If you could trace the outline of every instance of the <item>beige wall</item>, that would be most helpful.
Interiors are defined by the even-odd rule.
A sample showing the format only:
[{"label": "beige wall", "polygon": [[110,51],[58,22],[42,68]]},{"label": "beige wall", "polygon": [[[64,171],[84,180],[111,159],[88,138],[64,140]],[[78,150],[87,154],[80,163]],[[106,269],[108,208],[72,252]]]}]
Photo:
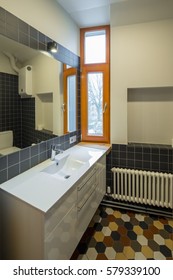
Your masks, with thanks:
[{"label": "beige wall", "polygon": [[127,124],[127,88],[156,87],[173,86],[173,38],[172,34],[173,26],[173,20],[164,20],[162,21],[153,22],[117,27],[111,27],[111,142],[124,144],[128,143],[127,134],[128,129]]},{"label": "beige wall", "polygon": [[53,39],[79,56],[79,29],[72,19],[70,17],[61,7],[55,0],[13,0],[1,0],[1,7],[5,9],[26,22],[27,23],[37,29],[41,32]]}]

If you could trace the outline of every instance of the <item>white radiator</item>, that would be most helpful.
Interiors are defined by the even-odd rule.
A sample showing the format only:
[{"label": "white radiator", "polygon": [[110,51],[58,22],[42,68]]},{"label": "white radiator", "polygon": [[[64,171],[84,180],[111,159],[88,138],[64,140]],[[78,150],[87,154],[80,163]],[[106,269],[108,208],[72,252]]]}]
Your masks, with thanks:
[{"label": "white radiator", "polygon": [[119,200],[151,205],[156,206],[169,208],[173,209],[173,174],[161,173],[155,172],[145,171],[130,169],[116,168],[112,168],[113,176],[114,176],[112,197]]}]

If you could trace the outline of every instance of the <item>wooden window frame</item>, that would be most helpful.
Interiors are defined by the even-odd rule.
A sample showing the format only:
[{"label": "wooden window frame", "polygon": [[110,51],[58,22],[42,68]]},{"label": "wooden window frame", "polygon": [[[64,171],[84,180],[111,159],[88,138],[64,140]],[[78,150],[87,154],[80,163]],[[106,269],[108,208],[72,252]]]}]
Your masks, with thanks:
[{"label": "wooden window frame", "polygon": [[[64,106],[63,110],[64,124],[64,134],[65,134],[69,133],[68,128],[68,119],[67,115],[68,109],[67,90],[67,80],[69,76],[71,76],[76,75],[76,108],[77,110],[77,69],[73,67],[67,68],[67,66],[65,63],[63,66],[63,85],[64,91],[63,102]],[[77,111],[76,113],[76,128],[77,126]]]},{"label": "wooden window frame", "polygon": [[[81,63],[81,123],[82,141],[110,143],[110,26],[106,25],[106,26],[93,27],[80,29],[80,43]],[[104,77],[103,82],[103,104],[107,102],[107,107],[105,112],[103,120],[103,136],[96,136],[88,135],[87,131],[88,123],[87,92],[87,74],[91,72],[102,72]],[[101,30],[106,30],[106,59],[105,63],[94,63],[86,64],[84,63],[85,59],[84,55],[86,54],[84,49],[85,45],[85,33],[92,31],[98,31]]]}]

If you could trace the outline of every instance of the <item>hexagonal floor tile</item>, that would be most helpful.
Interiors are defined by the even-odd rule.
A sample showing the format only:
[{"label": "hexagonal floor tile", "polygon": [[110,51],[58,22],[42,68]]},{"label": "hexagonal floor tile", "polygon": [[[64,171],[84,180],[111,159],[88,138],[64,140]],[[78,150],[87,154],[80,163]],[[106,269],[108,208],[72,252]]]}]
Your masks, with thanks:
[{"label": "hexagonal floor tile", "polygon": [[103,253],[99,253],[97,256],[96,260],[107,260],[107,258],[105,254]]},{"label": "hexagonal floor tile", "polygon": [[172,250],[173,253],[173,240],[171,239],[166,239],[165,241],[165,245],[171,250]]},{"label": "hexagonal floor tile", "polygon": [[124,225],[124,221],[120,218],[117,218],[116,220],[116,224],[119,226],[123,226]]},{"label": "hexagonal floor tile", "polygon": [[144,221],[145,217],[145,215],[139,214],[135,214],[135,218],[139,221]]},{"label": "hexagonal floor tile", "polygon": [[107,247],[105,251],[105,256],[106,254],[107,259],[111,260],[115,259],[116,253],[113,247]]},{"label": "hexagonal floor tile", "polygon": [[125,246],[123,251],[124,255],[128,258],[126,259],[134,259],[135,257],[135,251],[129,246]]},{"label": "hexagonal floor tile", "polygon": [[100,222],[101,220],[101,218],[98,212],[97,211],[93,218],[91,222]]},{"label": "hexagonal floor tile", "polygon": [[121,235],[127,235],[127,229],[123,226],[118,226],[118,231],[120,234]]},{"label": "hexagonal floor tile", "polygon": [[99,217],[106,218],[108,215],[103,207],[102,209],[101,207],[99,215],[101,216]]},{"label": "hexagonal floor tile", "polygon": [[164,225],[164,229],[169,233],[173,233],[173,227],[169,225]]},{"label": "hexagonal floor tile", "polygon": [[113,246],[114,242],[115,242],[112,238],[111,236],[105,236],[103,242],[106,246],[107,247],[109,247]]},{"label": "hexagonal floor tile", "polygon": [[106,249],[106,247],[104,243],[102,242],[97,242],[96,246],[95,247],[96,251],[99,253],[104,253]]},{"label": "hexagonal floor tile", "polygon": [[131,241],[129,237],[125,235],[122,235],[120,238],[120,240],[124,247],[125,246],[129,246],[131,243]]},{"label": "hexagonal floor tile", "polygon": [[95,260],[98,254],[95,248],[88,248],[87,252],[86,253],[87,258],[90,260]]},{"label": "hexagonal floor tile", "polygon": [[77,259],[80,260],[88,260],[87,255],[83,254],[79,254]]},{"label": "hexagonal floor tile", "polygon": [[103,227],[104,226],[100,223],[95,223],[93,226],[94,229],[98,231],[101,231]]},{"label": "hexagonal floor tile", "polygon": [[159,232],[159,229],[157,228],[152,224],[150,224],[148,228],[153,234],[155,234]]},{"label": "hexagonal floor tile", "polygon": [[125,226],[127,230],[132,230],[133,229],[133,225],[129,222],[125,222],[124,225]]},{"label": "hexagonal floor tile", "polygon": [[112,231],[111,236],[114,241],[116,241],[120,239],[120,234],[116,231]]},{"label": "hexagonal floor tile", "polygon": [[139,221],[134,217],[133,216],[130,220],[131,223],[134,227],[134,225],[138,225],[139,223]]},{"label": "hexagonal floor tile", "polygon": [[102,226],[108,226],[109,224],[109,220],[107,218],[103,218],[101,221]]},{"label": "hexagonal floor tile", "polygon": [[169,239],[169,232],[168,232],[165,230],[159,230],[159,234],[165,239]]},{"label": "hexagonal floor tile", "polygon": [[121,218],[122,214],[120,211],[114,211],[113,214],[116,218]]},{"label": "hexagonal floor tile", "polygon": [[153,219],[149,216],[145,216],[144,221],[149,225],[153,224]]},{"label": "hexagonal floor tile", "polygon": [[137,237],[137,241],[141,244],[139,245],[145,246],[143,245],[148,245],[148,241],[146,237],[142,235],[138,235]]},{"label": "hexagonal floor tile", "polygon": [[148,246],[142,246],[142,250],[141,251],[143,254],[147,259],[152,258],[154,257],[154,253],[152,249]]},{"label": "hexagonal floor tile", "polygon": [[111,229],[108,227],[103,227],[102,232],[104,235],[105,236],[110,236],[111,234]]},{"label": "hexagonal floor tile", "polygon": [[127,260],[127,257],[123,254],[125,253],[117,253],[115,257],[116,260]]},{"label": "hexagonal floor tile", "polygon": [[96,231],[93,237],[94,237],[97,242],[102,242],[104,240],[104,236],[103,232]]},{"label": "hexagonal floor tile", "polygon": [[105,210],[105,211],[108,215],[112,215],[114,212],[115,211],[111,208],[107,207]]},{"label": "hexagonal floor tile", "polygon": [[154,221],[154,223],[153,223],[155,227],[157,227],[159,229],[164,229],[164,225],[159,221]]},{"label": "hexagonal floor tile", "polygon": [[135,232],[133,231],[128,231],[127,236],[132,240],[136,240],[137,238],[137,236]]},{"label": "hexagonal floor tile", "polygon": [[139,235],[143,234],[143,230],[139,225],[135,225],[134,227],[133,225],[133,231],[138,235]]},{"label": "hexagonal floor tile", "polygon": [[135,252],[140,252],[142,247],[142,246],[138,241],[134,240],[131,242],[131,246]]},{"label": "hexagonal floor tile", "polygon": [[108,225],[111,231],[116,231],[118,229],[118,225],[114,222],[110,222],[109,225]]},{"label": "hexagonal floor tile", "polygon": [[123,244],[119,241],[117,241],[113,244],[113,248],[114,248],[116,253],[119,253],[123,252],[123,248],[124,248]]},{"label": "hexagonal floor tile", "polygon": [[173,219],[169,220],[168,219],[168,223],[173,229]]},{"label": "hexagonal floor tile", "polygon": [[144,229],[143,231],[143,235],[148,239],[153,239],[153,232],[148,229]]},{"label": "hexagonal floor tile", "polygon": [[[96,238],[92,238],[94,237],[92,236],[89,242],[88,247],[93,247],[94,249],[97,243],[98,242],[94,239]],[[80,243],[79,242],[79,244],[80,244]]]},{"label": "hexagonal floor tile", "polygon": [[136,252],[135,255],[135,260],[146,260],[146,257],[142,254],[144,253],[138,252]]},{"label": "hexagonal floor tile", "polygon": [[157,260],[166,260],[166,257],[159,251],[155,251],[154,254],[154,259]]},{"label": "hexagonal floor tile", "polygon": [[78,246],[78,250],[79,254],[85,254],[88,248],[87,243],[80,243]]},{"label": "hexagonal floor tile", "polygon": [[170,249],[166,246],[165,245],[161,245],[160,248],[160,252],[166,257],[172,257],[172,253]]},{"label": "hexagonal floor tile", "polygon": [[154,251],[159,251],[159,244],[157,243],[153,240],[148,240],[148,246]]},{"label": "hexagonal floor tile", "polygon": [[126,214],[122,214],[121,219],[125,222],[129,222],[130,221],[130,217]]},{"label": "hexagonal floor tile", "polygon": [[140,220],[139,225],[142,229],[148,229],[148,224],[146,222],[142,221],[141,222]]},{"label": "hexagonal floor tile", "polygon": [[153,237],[154,241],[158,243],[160,245],[164,245],[165,243],[164,238],[162,237],[158,234],[154,234]]}]

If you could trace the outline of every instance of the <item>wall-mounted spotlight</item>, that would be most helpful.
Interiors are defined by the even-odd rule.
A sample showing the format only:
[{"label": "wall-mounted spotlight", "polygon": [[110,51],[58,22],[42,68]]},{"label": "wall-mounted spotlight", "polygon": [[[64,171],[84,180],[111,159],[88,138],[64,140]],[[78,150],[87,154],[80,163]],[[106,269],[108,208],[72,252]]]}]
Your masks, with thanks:
[{"label": "wall-mounted spotlight", "polygon": [[54,41],[52,42],[48,42],[47,45],[47,51],[49,51],[53,53],[56,53],[58,49],[57,43]]}]

